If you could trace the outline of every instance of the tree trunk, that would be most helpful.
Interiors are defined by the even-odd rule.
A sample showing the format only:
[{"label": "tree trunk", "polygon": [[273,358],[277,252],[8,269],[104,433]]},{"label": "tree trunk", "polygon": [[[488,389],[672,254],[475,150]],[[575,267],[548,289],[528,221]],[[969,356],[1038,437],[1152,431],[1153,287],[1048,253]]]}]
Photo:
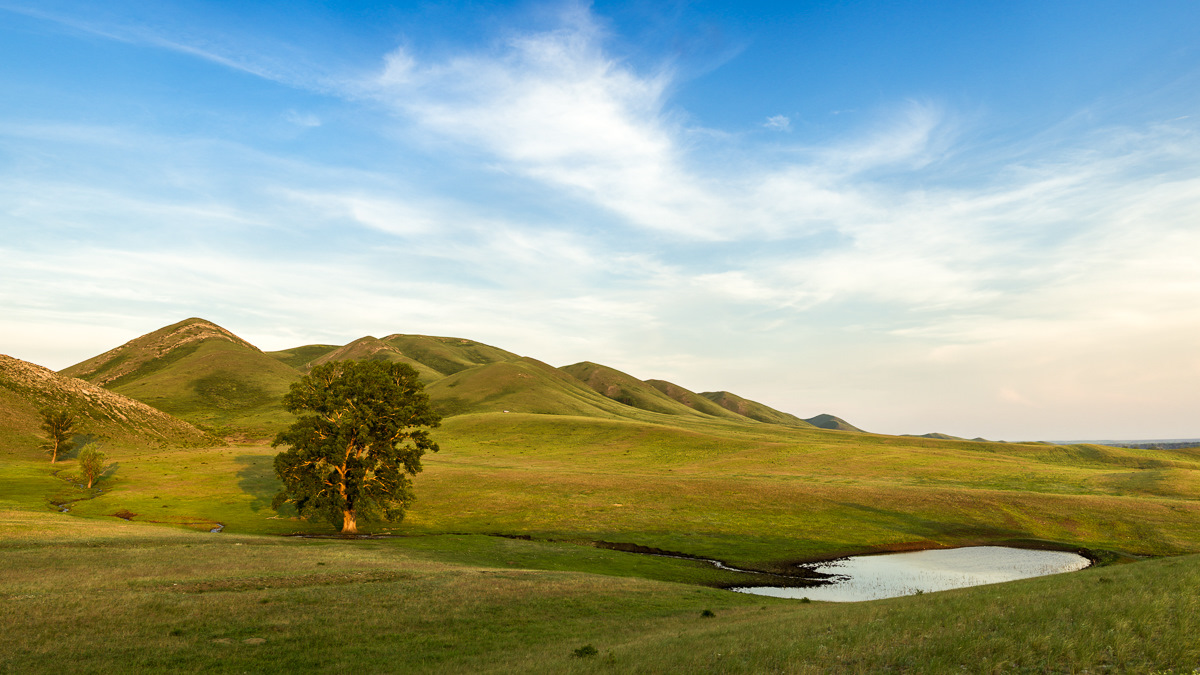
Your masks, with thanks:
[{"label": "tree trunk", "polygon": [[356,523],[355,512],[352,510],[344,510],[343,515],[343,526],[341,532],[343,534],[357,534],[358,532]]}]

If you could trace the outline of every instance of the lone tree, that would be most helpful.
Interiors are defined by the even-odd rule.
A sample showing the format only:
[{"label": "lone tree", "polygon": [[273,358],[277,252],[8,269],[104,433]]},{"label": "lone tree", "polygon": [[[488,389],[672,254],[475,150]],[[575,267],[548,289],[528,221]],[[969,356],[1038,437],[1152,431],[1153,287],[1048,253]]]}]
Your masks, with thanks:
[{"label": "lone tree", "polygon": [[403,519],[406,505],[413,500],[410,476],[421,471],[421,458],[426,451],[439,451],[426,429],[440,425],[440,418],[432,409],[416,370],[407,364],[379,361],[359,362],[329,362],[313,368],[308,375],[292,385],[283,402],[287,410],[300,415],[296,422],[276,436],[272,447],[286,445],[291,447],[275,456],[275,470],[284,487],[274,498],[273,507],[292,502],[303,516],[324,516],[344,534],[356,534],[358,519],[394,522]]},{"label": "lone tree", "polygon": [[87,445],[79,454],[78,461],[79,461],[81,477],[87,480],[87,488],[91,488],[97,479],[104,473],[105,469],[104,464],[107,456],[91,445]]},{"label": "lone tree", "polygon": [[41,411],[43,421],[41,427],[50,437],[42,447],[52,455],[52,463],[56,463],[58,454],[68,452],[73,448],[72,434],[76,421],[74,414],[65,408],[46,408]]}]

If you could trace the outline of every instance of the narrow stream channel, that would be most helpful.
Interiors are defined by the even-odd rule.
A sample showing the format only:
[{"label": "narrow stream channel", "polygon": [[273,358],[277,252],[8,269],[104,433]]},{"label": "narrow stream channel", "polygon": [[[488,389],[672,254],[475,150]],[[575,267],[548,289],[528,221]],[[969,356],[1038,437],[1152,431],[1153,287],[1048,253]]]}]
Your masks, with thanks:
[{"label": "narrow stream channel", "polygon": [[730,589],[738,592],[777,597],[840,602],[864,601],[1003,582],[1080,570],[1092,564],[1088,559],[1075,553],[992,546],[971,547],[851,557],[827,562],[806,564],[797,566],[819,573],[833,575],[833,581],[826,585],[798,588],[762,587],[739,587]]}]

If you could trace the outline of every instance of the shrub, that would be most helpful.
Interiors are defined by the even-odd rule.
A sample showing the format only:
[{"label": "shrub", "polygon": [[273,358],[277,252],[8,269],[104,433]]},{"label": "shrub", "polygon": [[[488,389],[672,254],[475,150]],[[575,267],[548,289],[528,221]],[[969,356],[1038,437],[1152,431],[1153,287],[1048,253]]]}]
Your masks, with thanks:
[{"label": "shrub", "polygon": [[598,650],[591,644],[587,644],[576,649],[573,652],[574,657],[583,658],[593,657],[598,654]]}]

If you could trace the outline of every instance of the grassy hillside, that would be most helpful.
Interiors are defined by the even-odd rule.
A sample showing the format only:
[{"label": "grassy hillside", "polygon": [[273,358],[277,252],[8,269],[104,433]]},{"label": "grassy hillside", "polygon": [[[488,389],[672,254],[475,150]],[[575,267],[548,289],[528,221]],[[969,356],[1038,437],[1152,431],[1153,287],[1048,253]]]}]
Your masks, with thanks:
[{"label": "grassy hillside", "polygon": [[383,338],[382,341],[405,356],[418,362],[443,375],[451,375],[476,366],[517,360],[522,357],[495,347],[463,338],[395,334]]},{"label": "grassy hillside", "polygon": [[820,414],[811,418],[806,418],[804,421],[815,427],[824,429],[846,431],[862,432],[863,431],[840,418],[829,414]]},{"label": "grassy hillside", "polygon": [[285,364],[302,372],[306,371],[309,363],[329,353],[342,348],[336,345],[314,344],[316,345],[307,345],[286,350],[265,353]]},{"label": "grassy hillside", "polygon": [[311,361],[304,366],[306,371],[315,366],[334,361],[368,361],[381,360],[393,363],[404,363],[413,367],[418,373],[423,383],[428,384],[445,376],[428,366],[405,355],[394,347],[383,341],[368,335],[325,354]]},{"label": "grassy hillside", "polygon": [[745,422],[748,418],[736,413],[721,406],[706,397],[664,380],[651,379],[644,382],[670,398],[686,406],[709,416]]},{"label": "grassy hillside", "polygon": [[201,319],[189,319],[141,337],[63,371],[104,386],[220,434],[241,434],[256,438],[268,438],[292,420],[279,403],[289,386],[312,367],[329,361],[382,359],[414,366],[442,415],[503,411],[607,418],[618,417],[663,424],[662,416],[694,418],[712,422],[742,424],[757,421],[801,427],[809,425],[799,418],[725,392],[699,395],[665,381],[644,382],[607,366],[585,362],[555,370],[543,363],[492,346],[461,338],[395,334],[381,340],[367,335],[344,346],[310,345],[266,354],[225,329]]},{"label": "grassy hillside", "polygon": [[582,362],[559,369],[581,381],[594,391],[608,398],[628,406],[668,415],[683,415],[694,416],[702,413],[677,401],[651,385],[632,376],[612,368],[591,362]]},{"label": "grassy hillside", "polygon": [[66,408],[77,416],[76,433],[88,439],[106,444],[167,446],[172,445],[212,445],[216,440],[185,422],[139,402],[78,379],[61,376],[45,368],[0,354],[0,450],[36,447],[43,439],[40,410],[47,407]]},{"label": "grassy hillside", "polygon": [[726,391],[717,392],[703,392],[699,394],[720,406],[737,414],[761,422],[804,428],[809,428],[814,425],[793,415],[779,411],[757,402],[746,399]]},{"label": "grassy hillside", "polygon": [[280,402],[290,385],[300,377],[299,372],[214,324],[200,319],[189,319],[136,339],[104,354],[63,370],[63,374],[81,378],[140,401],[206,429],[222,433],[238,432],[266,438],[288,423],[290,415],[283,410]]},{"label": "grassy hillside", "polygon": [[420,531],[501,532],[545,537],[626,542],[759,566],[776,566],[790,560],[882,550],[1032,539],[1142,554],[1173,554],[1200,550],[1200,451],[1132,451],[1094,446],[1047,446],[893,437],[766,425],[671,426],[624,419],[568,418],[512,414],[463,416],[446,420],[440,432],[444,452],[428,457],[408,526]]},{"label": "grassy hillside", "polygon": [[486,412],[532,413],[546,415],[559,415],[616,417],[627,407],[599,395],[574,378],[548,365],[533,359],[521,358],[466,369],[435,382],[427,388],[437,410],[445,416]]}]

